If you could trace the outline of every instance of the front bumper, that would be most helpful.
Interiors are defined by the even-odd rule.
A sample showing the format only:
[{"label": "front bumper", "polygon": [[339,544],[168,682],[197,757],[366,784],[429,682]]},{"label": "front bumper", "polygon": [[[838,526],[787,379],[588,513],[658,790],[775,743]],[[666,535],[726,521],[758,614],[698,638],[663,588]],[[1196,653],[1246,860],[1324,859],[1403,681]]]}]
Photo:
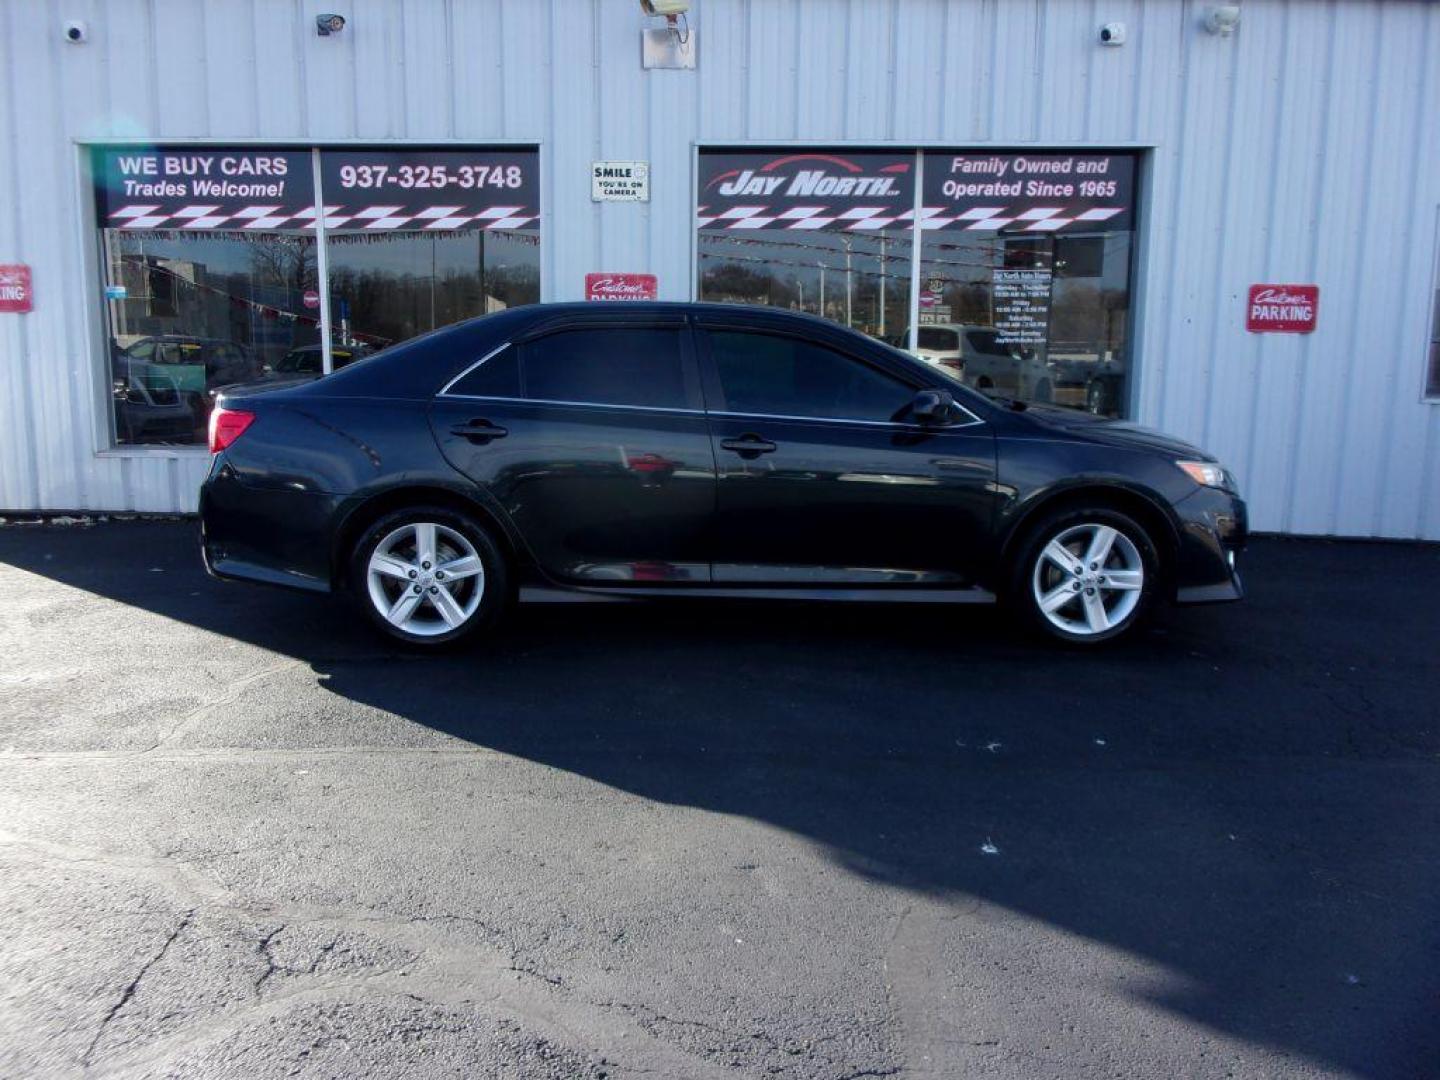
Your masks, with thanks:
[{"label": "front bumper", "polygon": [[1229,602],[1241,600],[1245,592],[1237,568],[1237,557],[1248,541],[1248,512],[1244,501],[1236,494],[1212,488],[1201,488],[1174,505],[1180,527],[1180,541],[1175,570],[1175,602],[1183,604]]}]

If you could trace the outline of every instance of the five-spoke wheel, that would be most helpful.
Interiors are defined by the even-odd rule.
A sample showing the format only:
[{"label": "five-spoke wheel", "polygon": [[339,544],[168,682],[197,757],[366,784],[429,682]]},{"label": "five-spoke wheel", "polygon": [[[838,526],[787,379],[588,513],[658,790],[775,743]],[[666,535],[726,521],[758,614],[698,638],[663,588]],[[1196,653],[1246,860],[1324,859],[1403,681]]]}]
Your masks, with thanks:
[{"label": "five-spoke wheel", "polygon": [[392,637],[416,644],[437,644],[464,636],[497,611],[504,594],[504,565],[498,549],[483,528],[466,516],[446,510],[419,508],[390,515],[370,527],[357,545],[352,561],[351,586],[374,623]]},{"label": "five-spoke wheel", "polygon": [[1153,593],[1157,568],[1154,545],[1142,527],[1125,515],[1106,509],[1071,511],[1045,521],[1031,533],[1016,570],[1011,599],[1029,613],[1033,624],[1052,635],[1076,643],[1098,642],[1120,635],[1140,620]]}]

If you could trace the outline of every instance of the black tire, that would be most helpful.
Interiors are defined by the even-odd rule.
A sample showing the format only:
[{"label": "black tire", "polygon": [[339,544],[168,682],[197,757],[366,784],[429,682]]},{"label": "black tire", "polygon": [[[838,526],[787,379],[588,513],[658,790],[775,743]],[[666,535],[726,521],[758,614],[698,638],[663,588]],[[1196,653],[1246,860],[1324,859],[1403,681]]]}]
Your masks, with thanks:
[{"label": "black tire", "polygon": [[[493,629],[505,613],[511,599],[510,570],[503,551],[486,527],[467,514],[436,506],[416,506],[386,514],[366,528],[352,549],[347,578],[348,591],[373,627],[389,639],[415,648],[434,649],[453,645]],[[389,621],[372,594],[370,562],[378,547],[410,525],[437,525],[436,561],[426,560],[422,571],[419,552],[413,558],[420,588],[413,626],[425,626],[424,632],[414,632]],[[469,556],[459,538],[469,543],[484,572],[465,580],[454,579],[448,584],[430,578],[447,562],[458,556]],[[443,586],[457,605],[449,611],[465,610],[465,618],[452,626],[442,617],[439,603],[425,594],[437,592]],[[380,577],[380,587],[388,600],[416,587],[402,584],[402,578]],[[480,591],[472,610],[469,602],[474,587]]]},{"label": "black tire", "polygon": [[[1121,512],[1107,507],[1069,507],[1044,517],[1026,532],[1025,538],[1015,547],[1005,597],[1006,605],[1026,629],[1043,636],[1077,646],[1092,647],[1129,635],[1149,617],[1160,589],[1161,561],[1153,539],[1137,521]],[[1085,553],[1087,530],[1106,526],[1117,533],[1105,562],[1092,569],[1081,560],[1081,573],[1063,570],[1045,551],[1053,540],[1062,540],[1068,554]],[[1062,584],[1078,585],[1073,601],[1062,601],[1053,618],[1042,609],[1040,595],[1059,597]],[[1098,621],[1091,621],[1090,612],[1097,598],[1110,625],[1096,630]],[[1140,570],[1139,589],[1118,589],[1120,580],[1132,583],[1134,570]],[[1056,621],[1079,625],[1084,629],[1068,629]],[[1132,602],[1123,598],[1132,593],[1139,594]]]},{"label": "black tire", "polygon": [[1051,383],[1048,379],[1042,379],[1037,385],[1034,392],[1033,400],[1037,403],[1044,404],[1048,404],[1052,402],[1053,394]]}]

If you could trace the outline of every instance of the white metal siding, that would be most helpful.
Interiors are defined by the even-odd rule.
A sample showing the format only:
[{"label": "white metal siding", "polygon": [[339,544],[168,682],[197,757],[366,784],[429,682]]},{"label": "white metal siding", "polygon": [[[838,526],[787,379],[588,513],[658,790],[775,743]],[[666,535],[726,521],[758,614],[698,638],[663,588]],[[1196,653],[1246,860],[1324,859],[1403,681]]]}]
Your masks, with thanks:
[{"label": "white metal siding", "polygon": [[[34,314],[0,316],[0,508],[190,510],[206,461],[194,452],[98,452],[107,423],[100,335],[76,139],[529,140],[542,146],[544,297],[577,299],[587,270],[653,271],[666,299],[691,296],[692,153],[695,143],[783,141],[1016,146],[1030,144],[1151,145],[1141,271],[1138,419],[1211,448],[1241,476],[1258,529],[1440,539],[1440,407],[1420,402],[1440,201],[1440,4],[1247,0],[1239,32],[1227,40],[1203,31],[1204,4],[1152,0],[695,0],[698,71],[642,71],[637,3],[624,0],[336,0],[350,23],[336,38],[315,36],[316,5],[295,0],[7,0],[0,20],[0,260],[32,264],[38,299]],[[1243,330],[1245,288],[1257,281],[1317,282],[1322,289],[1319,331],[1312,336],[1250,335]],[[591,204],[587,163],[601,157],[652,162],[651,203]],[[72,47],[60,36],[64,18],[86,18],[91,41]],[[1125,21],[1127,45],[1100,47],[1098,25]]]}]

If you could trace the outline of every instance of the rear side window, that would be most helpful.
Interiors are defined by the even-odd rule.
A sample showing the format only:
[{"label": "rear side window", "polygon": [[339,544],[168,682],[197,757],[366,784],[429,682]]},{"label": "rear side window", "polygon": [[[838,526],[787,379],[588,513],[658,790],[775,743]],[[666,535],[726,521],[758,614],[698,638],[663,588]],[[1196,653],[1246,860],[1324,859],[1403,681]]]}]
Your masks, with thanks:
[{"label": "rear side window", "polygon": [[564,330],[524,344],[521,348],[523,396],[529,399],[559,402],[674,408],[687,408],[679,329],[618,328]]},{"label": "rear side window", "polygon": [[958,335],[955,331],[921,327],[918,331],[918,347],[937,350],[954,350],[959,348]]},{"label": "rear side window", "polygon": [[709,333],[710,350],[728,411],[759,415],[890,421],[910,403],[915,392],[908,385],[849,356],[820,345],[795,338],[756,333],[713,331]]},{"label": "rear side window", "polygon": [[466,375],[449,391],[453,394],[482,397],[521,398],[540,401],[685,409],[690,403],[686,392],[679,329],[618,327],[562,331],[503,350]]},{"label": "rear side window", "polygon": [[508,346],[501,352],[491,357],[468,373],[450,389],[451,394],[467,396],[484,397],[519,398],[521,394],[518,356],[519,350],[514,346]]}]

